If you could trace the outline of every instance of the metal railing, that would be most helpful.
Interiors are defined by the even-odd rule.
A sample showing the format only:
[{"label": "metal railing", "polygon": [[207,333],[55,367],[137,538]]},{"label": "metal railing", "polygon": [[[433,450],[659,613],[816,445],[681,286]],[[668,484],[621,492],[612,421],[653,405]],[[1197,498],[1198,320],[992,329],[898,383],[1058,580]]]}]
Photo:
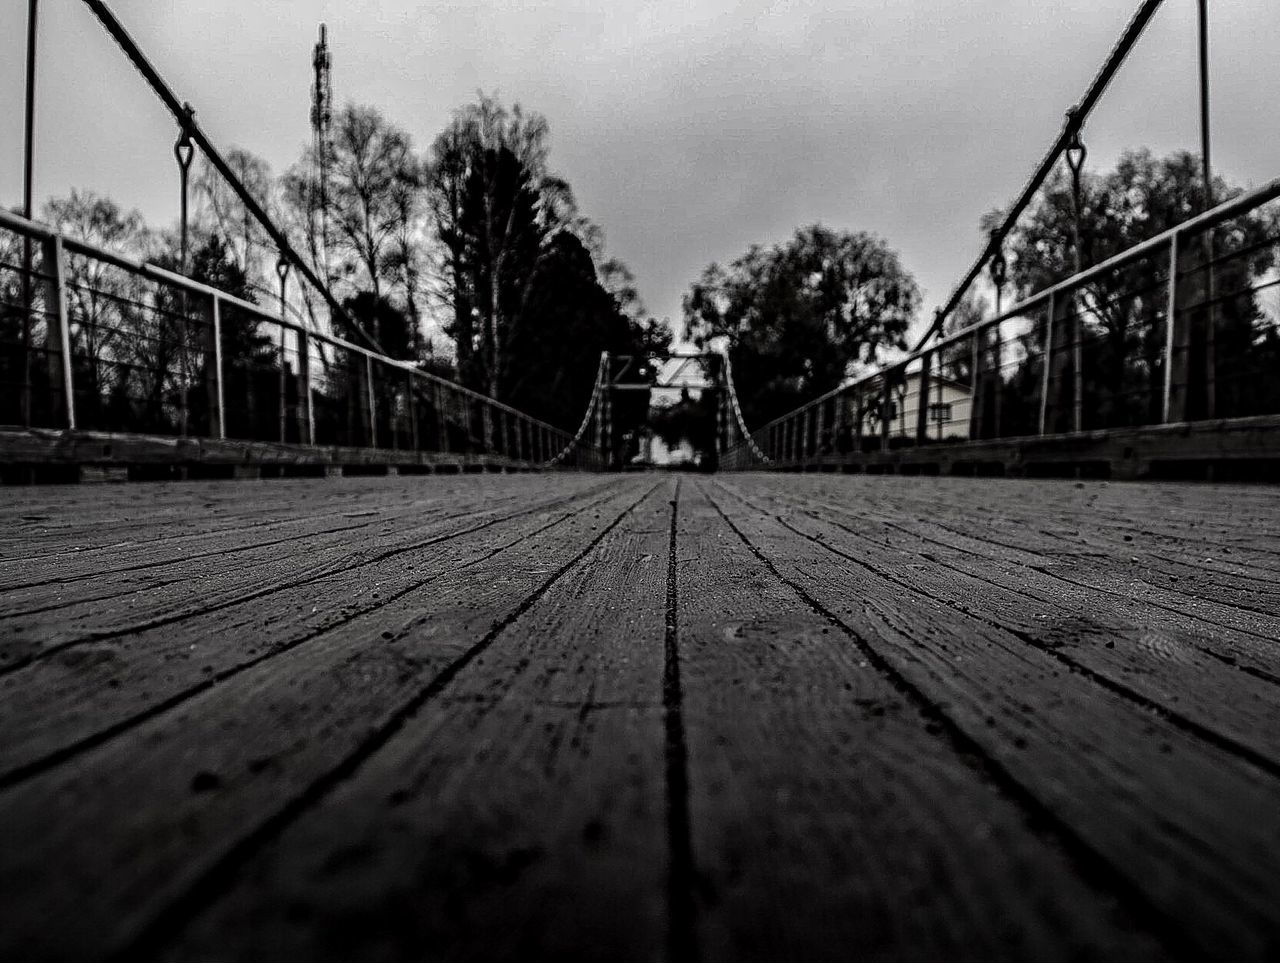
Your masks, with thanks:
[{"label": "metal railing", "polygon": [[464,460],[524,467],[600,467],[600,454],[568,433],[448,380],[292,321],[283,315],[149,263],[117,255],[6,211],[0,211],[0,426],[65,429],[448,455]]},{"label": "metal railing", "polygon": [[1279,178],[1032,295],[998,315],[931,342],[764,425],[723,455],[722,467],[791,467],[897,448],[1280,414],[1280,209]]}]

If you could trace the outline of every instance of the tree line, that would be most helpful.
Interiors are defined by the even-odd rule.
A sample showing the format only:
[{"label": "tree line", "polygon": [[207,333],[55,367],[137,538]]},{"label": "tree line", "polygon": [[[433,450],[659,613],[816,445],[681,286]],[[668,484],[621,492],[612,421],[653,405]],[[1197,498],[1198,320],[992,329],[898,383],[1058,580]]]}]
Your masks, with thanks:
[{"label": "tree line", "polygon": [[[590,396],[600,353],[645,354],[664,351],[671,334],[646,314],[627,266],[604,252],[603,232],[579,210],[569,183],[550,168],[550,127],[542,115],[483,94],[460,108],[427,148],[418,150],[408,132],[372,106],[351,103],[335,113],[329,143],[309,145],[296,162],[277,175],[263,159],[243,149],[230,149],[225,158],[244,186],[328,285],[359,331],[347,330],[340,316],[330,319],[322,297],[304,283],[291,283],[289,310],[295,320],[420,365],[553,424],[575,428]],[[275,308],[278,303],[277,252],[266,232],[216,170],[201,157],[193,169],[187,273],[240,297]],[[101,361],[99,374],[119,380],[156,366],[144,347],[156,339],[129,335],[145,323],[142,313],[120,309],[131,297],[108,266],[74,260],[72,283],[77,350]],[[64,234],[173,269],[179,268],[177,231],[149,227],[139,214],[91,191],[75,190],[46,204],[40,216]]]},{"label": "tree line", "polygon": [[[280,176],[246,150],[229,151],[228,161],[245,185],[329,285],[360,331],[334,330],[351,341],[366,336],[395,358],[407,359],[554,424],[574,428],[591,394],[600,351],[649,358],[667,351],[672,334],[646,314],[627,266],[605,254],[602,231],[579,211],[570,185],[549,166],[549,128],[543,116],[483,95],[459,109],[426,150],[416,150],[409,134],[372,107],[350,104],[336,114],[330,144],[311,146]],[[683,297],[684,338],[698,346],[723,344],[729,353],[747,426],[761,425],[903,351],[923,300],[914,276],[888,242],[872,234],[811,225],[779,244],[753,246],[727,265],[709,264]],[[1049,180],[1007,241],[1007,305],[1099,262],[1196,215],[1206,204],[1196,156],[1183,151],[1159,158],[1145,149],[1123,153],[1113,170],[1083,172],[1078,217],[1069,177],[1061,169]],[[1280,382],[1266,375],[1280,363],[1280,299],[1276,295],[1277,215],[1273,205],[1240,215],[1215,233],[1215,343],[1219,416],[1280,411]],[[1149,258],[1099,277],[1082,292],[1086,428],[1159,421],[1165,266]],[[74,258],[68,287],[80,386],[119,409],[141,396],[158,404],[174,345],[127,276],[100,262]],[[277,253],[260,225],[210,165],[196,167],[188,274],[237,296],[275,307]],[[89,191],[49,200],[41,216],[66,234],[173,269],[181,268],[175,231],[150,229],[139,215]],[[1033,333],[1006,346],[1005,368],[979,391],[1001,393],[1005,431],[1028,429],[1044,351]],[[16,273],[0,275],[0,342],[21,343]],[[686,404],[653,422],[665,434],[714,438],[696,424],[712,407]],[[967,328],[993,311],[992,287],[984,281],[959,305],[944,330]],[[278,363],[270,340],[248,329],[225,352],[262,368]],[[318,293],[294,283],[289,311],[316,329],[331,322]],[[967,383],[973,355],[963,345],[945,357],[949,377]],[[1,380],[17,384],[20,359],[8,348]],[[1219,177],[1212,193],[1219,203],[1242,191]],[[0,258],[12,266],[21,259],[11,236]],[[630,432],[646,419],[639,408],[625,417]],[[999,214],[980,219],[985,234]]]},{"label": "tree line", "polygon": [[[711,263],[683,297],[684,337],[701,346],[722,342],[728,349],[747,426],[756,428],[868,370],[873,363],[900,357],[922,301],[915,278],[884,239],[862,232],[838,231],[814,224],[779,244],[753,246],[726,266]],[[1280,382],[1266,373],[1280,368],[1280,300],[1276,294],[1277,243],[1280,238],[1280,214],[1273,204],[1235,217],[1214,234],[1214,320],[1218,416],[1280,412]],[[1167,263],[1148,258],[1100,275],[1083,289],[1080,307],[1084,348],[1082,373],[1086,428],[1160,422]],[[1079,212],[1079,266],[1089,268],[1204,211],[1205,197],[1198,157],[1182,150],[1161,158],[1144,148],[1124,152],[1113,170],[1083,172]],[[1059,168],[1006,240],[1007,280],[1004,307],[1071,276],[1077,271],[1076,204],[1069,176]],[[1000,392],[1006,417],[1002,434],[1035,433],[1043,346],[1034,327],[1011,324],[1001,370],[983,390]],[[948,334],[993,316],[994,288],[987,278],[967,294],[944,328]],[[973,368],[968,342],[945,354],[946,375],[967,384]],[[1242,189],[1218,177],[1211,196],[1219,203],[1242,194]],[[984,238],[1001,216],[997,210],[979,219]]]}]

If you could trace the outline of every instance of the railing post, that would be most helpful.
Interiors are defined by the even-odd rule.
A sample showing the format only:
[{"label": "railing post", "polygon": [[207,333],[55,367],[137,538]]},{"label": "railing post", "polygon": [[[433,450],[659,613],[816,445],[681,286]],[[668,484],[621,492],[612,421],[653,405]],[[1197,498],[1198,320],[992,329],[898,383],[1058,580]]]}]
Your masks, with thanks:
[{"label": "railing post", "polygon": [[1070,316],[1075,300],[1070,290],[1055,294],[1052,300],[1047,334],[1052,338],[1047,360],[1046,392],[1042,407],[1044,411],[1043,421],[1045,434],[1054,434],[1069,430],[1069,422],[1065,422],[1067,389],[1065,374],[1069,368],[1075,366],[1075,353],[1070,341],[1073,327],[1070,323]]},{"label": "railing post", "polygon": [[486,454],[494,452],[493,426],[491,412],[487,402],[481,402],[482,442]]},{"label": "railing post", "polygon": [[1073,353],[1073,431],[1077,432],[1083,431],[1083,354],[1085,327],[1083,304],[1081,298],[1081,307],[1075,313]]},{"label": "railing post", "polygon": [[298,425],[298,432],[300,444],[314,445],[314,416],[311,386],[310,361],[310,340],[308,334],[299,328],[296,332],[297,348],[297,372],[296,379],[299,407],[295,415]]},{"label": "railing post", "polygon": [[970,440],[978,440],[984,436],[985,398],[985,379],[984,375],[985,359],[984,345],[985,333],[984,328],[978,328],[970,335],[972,356],[971,371],[970,417],[970,427],[969,434]]},{"label": "railing post", "polygon": [[886,453],[889,449],[889,443],[891,427],[892,405],[892,392],[893,372],[887,369],[882,374],[881,407],[882,414],[881,421],[881,451]]},{"label": "railing post", "polygon": [[444,405],[444,389],[442,385],[433,381],[433,406],[436,412],[438,436],[438,452],[447,454],[450,450],[450,441],[448,431],[448,420]]},{"label": "railing post", "polygon": [[860,383],[854,388],[854,408],[853,412],[854,418],[854,451],[860,455],[862,451],[863,417],[862,396],[862,388]]},{"label": "railing post", "polygon": [[286,338],[288,329],[281,322],[280,329],[279,350],[278,354],[280,375],[278,392],[279,400],[278,404],[279,442],[283,443],[287,442],[287,391],[289,367],[287,356]]},{"label": "railing post", "polygon": [[412,372],[406,371],[406,398],[409,411],[411,436],[411,449],[415,452],[421,451],[415,378]]},{"label": "railing post", "polygon": [[1179,248],[1179,235],[1175,232],[1170,239],[1167,298],[1166,305],[1166,336],[1165,340],[1162,415],[1162,422],[1167,423],[1176,420],[1173,416],[1173,380],[1175,341],[1177,328]]},{"label": "railing post", "polygon": [[993,372],[993,389],[992,412],[993,427],[992,438],[1002,438],[1002,409],[1004,384],[1003,377],[1003,344],[1001,322],[996,322],[993,326],[994,331]]},{"label": "railing post", "polygon": [[366,375],[366,400],[368,417],[369,447],[378,448],[376,398],[373,382],[373,366],[372,355],[365,353]]},{"label": "railing post", "polygon": [[213,366],[212,403],[210,407],[216,418],[216,430],[212,432],[217,438],[225,440],[227,436],[224,391],[224,364],[222,347],[221,300],[215,295],[212,299],[212,312],[211,327]]},{"label": "railing post", "polygon": [[1050,291],[1043,341],[1042,372],[1038,424],[1038,434],[1042,436],[1046,433],[1046,427],[1048,407],[1048,398],[1050,387],[1050,373],[1053,361],[1053,338],[1055,303],[1055,293]]},{"label": "railing post", "polygon": [[51,385],[61,382],[63,399],[60,413],[67,429],[77,428],[73,380],[72,351],[66,293],[66,276],[65,255],[61,235],[54,235],[43,242],[43,257],[46,279],[45,303],[47,315],[47,352]]},{"label": "railing post", "polygon": [[933,355],[933,351],[926,351],[921,357],[921,366],[918,390],[918,404],[916,430],[916,445],[925,445],[928,440],[928,429],[929,399],[931,388],[931,373]]},{"label": "railing post", "polygon": [[840,450],[844,447],[843,441],[847,430],[848,413],[847,408],[847,399],[842,389],[835,397],[835,426],[833,436],[833,448],[838,454],[846,455],[847,451]]}]

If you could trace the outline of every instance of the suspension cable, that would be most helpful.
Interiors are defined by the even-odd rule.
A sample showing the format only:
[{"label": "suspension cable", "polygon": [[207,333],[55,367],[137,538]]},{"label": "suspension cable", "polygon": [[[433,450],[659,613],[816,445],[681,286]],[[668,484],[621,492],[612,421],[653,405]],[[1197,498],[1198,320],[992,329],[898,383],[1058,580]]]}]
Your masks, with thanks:
[{"label": "suspension cable", "polygon": [[752,453],[765,464],[771,464],[772,460],[763,452],[754,439],[744,420],[732,375],[731,363],[727,349],[722,353],[724,376],[727,392],[730,403],[737,425]]},{"label": "suspension cable", "polygon": [[576,449],[590,424],[597,406],[601,399],[606,377],[606,366],[608,362],[608,353],[604,352],[601,356],[597,377],[583,420],[567,445],[556,455],[544,463],[548,467],[558,464],[566,458]]},{"label": "suspension cable", "polygon": [[1080,102],[1067,113],[1067,119],[1063,129],[1006,214],[1001,224],[992,231],[990,240],[977,260],[954,290],[930,326],[912,350],[917,351],[940,331],[945,319],[957,306],[974,281],[979,277],[985,264],[999,248],[1052,170],[1062,152],[1067,148],[1126,59],[1164,0],[1143,0],[1136,13],[1100,68]]},{"label": "suspension cable", "polygon": [[102,0],[83,0],[162,102],[189,134],[191,138],[274,242],[282,257],[293,263],[310,284],[318,290],[334,315],[341,318],[351,331],[355,331],[377,352],[387,355],[382,346],[347,314],[327,286],[296,251],[259,203],[241,182],[194,118],[146,57],[120,22]]}]

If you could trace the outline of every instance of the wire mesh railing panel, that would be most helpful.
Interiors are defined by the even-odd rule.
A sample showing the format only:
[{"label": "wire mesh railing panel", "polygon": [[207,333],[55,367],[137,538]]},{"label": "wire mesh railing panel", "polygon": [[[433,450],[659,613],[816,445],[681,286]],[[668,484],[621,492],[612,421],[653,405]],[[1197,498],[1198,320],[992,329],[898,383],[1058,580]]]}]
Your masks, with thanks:
[{"label": "wire mesh railing panel", "polygon": [[222,344],[222,366],[225,432],[228,439],[281,443],[286,438],[290,396],[296,396],[296,355],[292,371],[286,361],[288,346],[282,343],[282,329],[272,325],[255,312],[251,312],[236,305],[223,303],[220,307]]},{"label": "wire mesh railing panel", "polygon": [[1062,348],[1072,355],[1073,392],[1079,390],[1079,427],[1084,430],[1105,429],[1160,423],[1163,411],[1169,284],[1169,248],[1161,247],[1142,257],[1091,277],[1087,282],[1071,289],[1061,316],[1070,333]]},{"label": "wire mesh railing panel", "polygon": [[1046,310],[1006,318],[987,328],[984,363],[979,366],[987,393],[973,395],[970,435],[975,438],[1007,438],[1034,435],[1039,432],[1039,414],[1044,378]]},{"label": "wire mesh railing panel", "polygon": [[79,254],[66,255],[65,289],[77,425],[82,428],[179,436],[208,434],[212,416],[206,378],[213,363],[211,320],[208,299],[122,267]]},{"label": "wire mesh railing panel", "polygon": [[42,246],[10,232],[0,232],[0,424],[28,427],[60,427],[66,422],[65,384],[61,355],[57,347],[58,317],[54,289],[57,275]]},{"label": "wire mesh railing panel", "polygon": [[942,346],[932,355],[934,365],[931,381],[933,394],[928,403],[928,418],[927,439],[933,442],[949,442],[970,440],[973,408],[974,343],[972,339],[964,339]]},{"label": "wire mesh railing panel", "polygon": [[1176,417],[1186,420],[1280,414],[1280,237],[1280,202],[1272,202],[1184,238],[1179,247],[1177,315],[1173,340],[1172,390]]}]

